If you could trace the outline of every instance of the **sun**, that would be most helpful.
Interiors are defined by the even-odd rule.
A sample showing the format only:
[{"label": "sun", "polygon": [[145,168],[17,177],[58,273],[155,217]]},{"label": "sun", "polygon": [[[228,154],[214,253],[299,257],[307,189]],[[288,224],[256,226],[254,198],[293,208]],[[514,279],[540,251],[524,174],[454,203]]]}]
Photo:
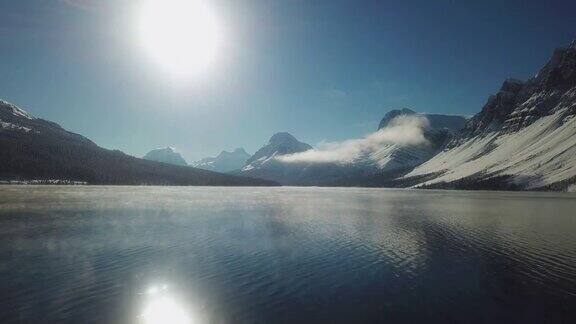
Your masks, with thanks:
[{"label": "sun", "polygon": [[140,40],[147,53],[160,65],[174,75],[196,75],[203,72],[212,65],[218,53],[221,43],[221,30],[219,22],[211,10],[204,1],[198,0],[144,0],[139,16],[138,27]]}]

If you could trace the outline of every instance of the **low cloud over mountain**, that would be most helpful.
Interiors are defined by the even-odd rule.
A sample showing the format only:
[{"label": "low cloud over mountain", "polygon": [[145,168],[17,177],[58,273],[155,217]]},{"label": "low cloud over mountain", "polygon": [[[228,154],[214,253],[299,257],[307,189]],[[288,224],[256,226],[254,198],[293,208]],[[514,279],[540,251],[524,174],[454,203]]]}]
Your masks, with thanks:
[{"label": "low cloud over mountain", "polygon": [[290,163],[297,163],[301,162],[314,163],[334,163],[347,164],[352,163],[362,156],[376,152],[381,149],[383,145],[391,144],[395,144],[403,146],[426,145],[430,144],[424,135],[424,131],[429,125],[428,119],[422,115],[401,115],[394,118],[388,125],[388,126],[368,135],[361,139],[355,139],[338,142],[326,143],[319,148],[293,154],[285,155],[275,157],[280,161]]}]

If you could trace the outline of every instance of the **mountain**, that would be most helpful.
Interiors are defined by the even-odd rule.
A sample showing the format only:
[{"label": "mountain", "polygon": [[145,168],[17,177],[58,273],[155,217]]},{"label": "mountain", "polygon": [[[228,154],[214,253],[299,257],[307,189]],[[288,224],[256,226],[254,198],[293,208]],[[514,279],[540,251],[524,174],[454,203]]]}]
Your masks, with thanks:
[{"label": "mountain", "polygon": [[[381,121],[377,132],[362,139],[340,143],[331,151],[314,150],[309,154],[295,155],[301,158],[280,159],[270,144],[262,149],[263,154],[254,155],[242,170],[247,174],[275,180],[285,184],[311,185],[406,187],[464,189],[559,190],[576,190],[576,41],[567,47],[555,50],[551,58],[535,76],[525,81],[514,79],[505,80],[497,93],[489,97],[479,113],[469,119],[463,117],[417,113],[407,108],[389,111]],[[416,128],[398,127],[398,123],[416,118],[427,121]],[[424,140],[407,144],[401,139],[415,135],[422,135]],[[352,150],[355,154],[331,161],[325,157],[341,155]],[[397,140],[377,140],[380,138],[394,138]]]},{"label": "mountain", "polygon": [[262,147],[246,161],[245,165],[239,170],[233,171],[232,174],[240,175],[276,181],[286,184],[300,184],[305,185],[314,184],[312,182],[301,183],[302,175],[302,171],[300,165],[293,165],[281,162],[276,158],[281,156],[308,151],[312,149],[311,145],[298,141],[295,137],[288,133],[284,132],[280,132],[273,135],[269,140],[267,144]]},{"label": "mountain", "polygon": [[293,136],[291,134],[284,132],[277,133],[272,136],[267,144],[261,148],[252,156],[248,160],[242,170],[243,171],[247,171],[260,168],[270,162],[276,157],[284,155],[302,152],[312,149],[310,145],[299,141]]},{"label": "mountain", "polygon": [[499,92],[489,97],[482,110],[469,121],[461,132],[448,144],[447,149],[402,177],[401,181],[416,186],[438,188],[484,189],[514,189],[567,190],[576,184],[576,111],[576,40],[569,47],[556,50],[547,64],[532,78],[526,81],[510,79],[504,81]]},{"label": "mountain", "polygon": [[[280,133],[273,136],[267,144],[252,156],[240,172],[234,173],[277,181],[286,185],[347,186],[351,185],[360,186],[373,186],[373,179],[375,175],[392,174],[396,175],[400,172],[407,172],[429,159],[441,150],[457,131],[463,128],[467,118],[460,116],[434,115],[416,113],[406,108],[390,111],[385,115],[376,132],[369,137],[387,136],[392,132],[398,132],[397,136],[404,136],[405,130],[402,126],[398,129],[397,121],[402,121],[403,116],[418,119],[425,119],[423,125],[418,127],[418,131],[423,132],[423,141],[413,144],[408,144],[390,140],[383,140],[375,141],[367,138],[338,144],[335,151],[315,150],[309,145],[298,141],[292,135],[285,133]],[[313,160],[305,159],[288,162],[280,157],[308,151],[321,155],[337,155],[351,149],[357,153],[336,160],[324,159]]]},{"label": "mountain", "polygon": [[425,113],[418,113],[406,108],[401,108],[403,109],[398,109],[389,111],[384,117],[379,124],[378,129],[379,130],[389,125],[391,121],[400,116],[421,116],[426,118],[429,124],[429,128],[436,129],[446,129],[454,131],[458,131],[464,128],[467,120],[464,116],[456,115],[429,114]]},{"label": "mountain", "polygon": [[[576,190],[576,40],[568,47],[555,50],[550,60],[534,77],[524,81],[513,79],[505,80],[497,93],[489,97],[479,113],[469,119],[459,116],[423,114],[404,108],[388,112],[381,121],[377,132],[362,139],[337,143],[336,148],[331,151],[314,150],[290,159],[277,159],[268,145],[263,148],[266,154],[255,155],[242,170],[247,174],[275,180],[285,184],[310,185],[404,187],[461,189],[552,190],[565,191]],[[426,121],[415,128],[400,124],[412,119]],[[401,139],[420,134],[423,140],[407,144]],[[356,154],[332,161],[326,157],[341,155],[352,150]]]},{"label": "mountain", "polygon": [[407,145],[400,143],[384,143],[378,148],[371,152],[363,158],[367,164],[375,164],[378,170],[376,173],[404,170],[414,167],[424,162],[439,152],[465,125],[467,120],[464,116],[418,113],[406,108],[389,111],[380,122],[378,129],[380,131],[392,126],[391,124],[403,117],[412,117],[421,118],[426,121],[421,127],[426,142],[414,145]]},{"label": "mountain", "polygon": [[222,151],[218,156],[205,158],[194,162],[190,164],[191,166],[202,169],[215,171],[220,172],[228,172],[242,168],[246,163],[250,156],[243,148],[238,148],[231,152],[226,151]]},{"label": "mountain", "polygon": [[165,163],[175,165],[184,166],[188,165],[181,155],[174,150],[176,149],[169,147],[161,148],[155,149],[147,153],[143,158],[147,160]]},{"label": "mountain", "polygon": [[182,166],[177,166],[136,158],[115,150],[109,150],[102,148],[83,136],[67,131],[55,123],[34,117],[18,107],[5,101],[0,101],[0,180],[16,180],[20,181],[43,180],[59,180],[71,182],[82,182],[90,184],[129,185],[219,185],[252,186],[277,185],[273,182],[228,175]]}]

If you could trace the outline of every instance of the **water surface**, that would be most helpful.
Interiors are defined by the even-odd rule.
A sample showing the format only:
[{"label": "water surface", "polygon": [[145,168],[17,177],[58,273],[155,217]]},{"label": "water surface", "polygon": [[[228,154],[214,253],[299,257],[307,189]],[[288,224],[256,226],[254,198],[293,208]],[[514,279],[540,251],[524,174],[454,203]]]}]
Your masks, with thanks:
[{"label": "water surface", "polygon": [[189,322],[198,323],[344,323],[357,322],[376,323],[455,322],[478,323],[553,323],[576,322],[576,196],[567,194],[392,190],[379,189],[292,188],[97,187],[2,186],[0,190],[0,322],[147,323]]}]

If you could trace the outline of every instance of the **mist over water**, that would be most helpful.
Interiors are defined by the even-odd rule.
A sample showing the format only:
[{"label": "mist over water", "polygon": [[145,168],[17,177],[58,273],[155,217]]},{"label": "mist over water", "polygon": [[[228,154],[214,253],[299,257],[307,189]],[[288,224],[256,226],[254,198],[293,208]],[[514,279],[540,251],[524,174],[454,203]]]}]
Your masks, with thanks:
[{"label": "mist over water", "polygon": [[576,219],[576,196],[568,194],[474,192],[323,188],[39,187],[0,187],[0,322],[164,323],[391,322],[458,322],[477,323],[496,322],[519,323],[570,322],[576,320]]}]

